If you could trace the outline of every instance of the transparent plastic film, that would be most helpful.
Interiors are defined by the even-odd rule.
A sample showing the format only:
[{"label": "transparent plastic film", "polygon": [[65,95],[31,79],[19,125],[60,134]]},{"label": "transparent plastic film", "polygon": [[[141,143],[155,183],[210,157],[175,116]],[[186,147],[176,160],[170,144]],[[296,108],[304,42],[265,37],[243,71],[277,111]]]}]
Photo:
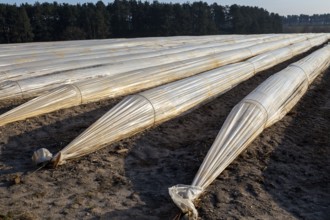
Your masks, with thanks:
[{"label": "transparent plastic film", "polygon": [[204,190],[200,187],[189,185],[177,185],[170,188],[169,189],[169,194],[173,201],[182,211],[184,213],[191,219],[197,219],[198,213],[193,203],[194,200],[199,197],[203,191]]},{"label": "transparent plastic film", "polygon": [[175,186],[168,189],[173,200],[184,213],[188,212],[191,219],[197,219],[198,215],[195,207],[191,206],[196,198],[198,198],[203,192],[221,173],[262,131],[276,122],[280,120],[290,111],[306,92],[311,81],[313,75],[317,76],[330,65],[330,45],[318,50],[310,55],[291,65],[270,77],[261,84],[232,109],[215,140],[203,161],[191,185],[185,188],[194,187],[202,189],[198,195],[194,195],[191,200],[188,196],[182,196],[186,199],[185,204],[190,204],[189,207],[181,205],[182,195],[181,191],[176,192],[175,189],[180,188],[181,185]]},{"label": "transparent plastic film", "polygon": [[[59,57],[65,57],[77,54],[86,54],[93,53],[100,50],[107,49],[110,51],[114,51],[138,48],[145,49],[149,47],[158,48],[170,47],[188,44],[192,45],[215,41],[228,41],[228,38],[233,41],[238,40],[238,41],[243,40],[243,36],[230,36],[226,37],[219,35],[214,37],[208,36],[204,38],[198,37],[182,37],[174,38],[168,37],[146,38],[124,39],[89,40],[79,41],[53,42],[52,44],[40,43],[13,44],[12,47],[8,46],[2,47],[2,51],[0,58],[8,57],[15,61],[14,63],[20,63],[29,62],[35,60],[41,60]],[[13,64],[9,62],[5,63],[1,63],[0,66]],[[258,36],[247,36],[245,38],[257,38]],[[259,36],[260,39],[262,37],[268,37],[266,36]]]},{"label": "transparent plastic film", "polygon": [[[225,123],[226,126],[221,129],[227,131],[223,132],[220,132],[211,148],[214,151],[209,151],[205,159],[206,162],[201,165],[207,167],[207,174],[212,174],[205,177],[204,169],[201,167],[196,176],[200,178],[194,178],[192,185],[186,185],[182,191],[182,185],[177,185],[169,188],[169,192],[172,199],[175,204],[181,204],[179,207],[183,213],[188,213],[189,219],[197,219],[198,215],[196,208],[193,204],[194,200],[202,194],[204,190],[195,191],[194,196],[189,196],[191,190],[196,188],[199,189],[203,189],[206,187],[230,164],[243,149],[239,147],[228,148],[228,145],[235,146],[243,145],[246,147],[250,138],[254,138],[250,135],[259,135],[255,131],[261,132],[263,124],[267,119],[267,115],[264,109],[256,107],[255,105],[248,103],[243,103],[238,107],[242,108],[236,114],[235,107],[228,117]],[[213,147],[221,144],[225,144],[223,148],[217,148]],[[218,162],[226,159],[226,163],[220,163]],[[230,135],[227,135],[231,132],[234,132]],[[241,119],[243,123],[239,123]]]},{"label": "transparent plastic film", "polygon": [[[97,66],[114,64],[125,61],[130,61],[140,59],[149,58],[149,57],[154,59],[157,57],[165,62],[171,59],[168,55],[177,53],[182,56],[174,58],[180,60],[189,59],[206,55],[249,46],[259,43],[277,40],[286,38],[283,36],[276,36],[270,38],[250,39],[241,39],[229,43],[223,42],[218,43],[214,42],[206,44],[188,45],[160,50],[155,50],[149,51],[146,49],[141,49],[137,52],[137,49],[129,49],[125,51],[115,52],[110,53],[109,51],[101,53],[95,53],[86,55],[82,55],[60,59],[50,59],[42,62],[38,61],[2,67],[0,71],[0,82],[4,80],[17,80],[49,74],[71,70],[78,70],[84,68]],[[5,62],[9,62],[3,60]]]},{"label": "transparent plastic film", "polygon": [[[57,165],[62,164],[71,159],[77,158],[95,151],[111,143],[128,137],[145,129],[171,119],[188,111],[220,95],[229,90],[234,86],[247,79],[255,74],[255,68],[251,62],[248,61],[240,63],[232,64],[167,84],[127,97],[102,117],[55,156],[52,161]],[[248,105],[243,103],[247,110],[242,112],[242,119],[247,115],[254,118],[250,120],[245,120],[251,124],[260,128],[259,124],[264,125],[267,115],[262,107],[252,105],[250,100]],[[242,133],[249,139],[243,139],[246,143],[250,141],[249,132],[242,125],[242,131],[237,133],[239,137]],[[240,152],[238,148],[231,157],[234,159],[236,154]],[[269,56],[273,56],[270,52]],[[236,143],[234,139],[232,143]]]},{"label": "transparent plastic film", "polygon": [[[99,77],[112,76],[119,74],[123,74],[135,70],[139,70],[144,68],[186,60],[188,60],[189,57],[191,58],[196,57],[196,54],[191,57],[190,56],[188,52],[177,53],[173,54],[145,59],[138,59],[127,62],[116,63],[112,65],[107,65],[98,67],[62,72],[51,74],[43,75],[25,79],[15,81],[20,87],[22,91],[22,96],[26,98],[37,96],[45,92],[64,84],[71,84],[80,81],[88,80]],[[231,63],[240,61],[267,51],[269,51],[289,45],[293,42],[299,42],[304,38],[298,37],[293,37],[288,39],[272,41],[266,43],[262,43],[248,47],[220,52],[222,57],[217,61],[221,63],[217,66],[222,66]],[[0,93],[0,100],[7,98]],[[217,50],[213,48],[211,53],[214,54]],[[0,82],[0,89],[2,89],[2,85]]]},{"label": "transparent plastic film", "polygon": [[76,105],[81,105],[81,95],[79,89],[73,85],[68,85],[59,88],[55,91],[36,98],[13,109],[5,113],[0,116],[0,126],[6,124],[15,120],[23,120],[27,118],[42,114],[45,112],[53,111],[53,109],[57,109],[60,105],[62,109],[63,108],[70,107]]},{"label": "transparent plastic film", "polygon": [[263,35],[218,35],[206,36],[164,37],[144,38],[122,39],[85,40],[75,41],[49,42],[25,43],[0,45],[1,52],[0,57],[1,62],[4,58],[10,58],[5,61],[0,63],[0,66],[6,66],[14,64],[31,62],[32,61],[38,61],[75,56],[78,54],[92,54],[101,51],[105,49],[111,53],[120,51],[136,49],[150,49],[154,50],[189,45],[198,45],[216,42],[220,42],[233,43],[249,41],[255,39],[266,39],[274,37],[287,38],[291,36],[299,36],[296,34],[265,34]]},{"label": "transparent plastic film", "polygon": [[146,129],[154,124],[154,109],[148,100],[141,96],[135,96],[131,97],[127,97],[98,120],[68,145],[54,156],[52,160],[55,166],[65,163],[66,160],[77,158],[93,152],[107,145],[124,138],[132,135],[142,130]]},{"label": "transparent plastic film", "polygon": [[23,98],[22,95],[23,94],[20,86],[17,82],[13,81],[6,81],[1,83],[0,84],[0,99],[4,99],[19,98]]},{"label": "transparent plastic film", "polygon": [[[52,160],[55,166],[65,163],[65,161],[83,156],[93,152],[107,145],[142,131],[154,125],[171,119],[215,96],[217,92],[224,91],[231,87],[227,76],[234,74],[234,70],[230,69],[229,73],[227,70],[212,71],[212,79],[205,82],[205,76],[199,77],[199,79],[203,79],[204,83],[199,82],[198,78],[192,77],[149,90],[126,98],[98,120],[74,140],[66,147],[54,156]],[[253,67],[247,68],[251,64],[246,64],[245,68],[239,66],[237,70],[254,73]],[[217,86],[210,86],[211,80],[216,78],[221,78],[218,82]],[[220,87],[221,82],[227,82],[225,87]],[[219,71],[227,73],[219,77]]]},{"label": "transparent plastic film", "polygon": [[[210,46],[214,46],[224,44],[233,44],[251,41],[259,39],[267,41],[271,38],[276,39],[285,39],[287,35],[262,35],[258,36],[230,36],[226,37],[222,36],[217,36],[205,38],[195,37],[189,37],[182,40],[166,39],[160,37],[148,40],[148,38],[140,39],[121,40],[117,41],[112,40],[82,41],[79,43],[71,41],[71,44],[66,43],[58,44],[54,43],[52,47],[41,43],[38,47],[34,43],[22,45],[23,44],[16,44],[15,49],[9,47],[7,50],[3,49],[0,58],[0,71],[8,71],[8,79],[14,78],[16,73],[21,78],[28,77],[23,74],[25,73],[29,76],[45,73],[37,70],[48,68],[48,71],[57,71],[53,63],[62,63],[57,70],[69,68],[73,69],[74,65],[70,67],[69,63],[63,66],[65,62],[75,60],[77,68],[79,67],[79,60],[85,60],[80,67],[93,64],[88,64],[90,59],[106,57],[112,57],[122,55],[129,55],[141,53],[147,56],[147,52],[154,53],[161,51],[165,52],[174,49],[189,50],[190,48],[194,49]],[[39,67],[34,70],[33,67]],[[108,64],[111,59],[107,60]],[[96,63],[95,59],[92,63]],[[16,70],[11,72],[8,70]],[[35,45],[33,46],[26,46],[28,45]]]},{"label": "transparent plastic film", "polygon": [[[0,116],[0,125],[50,112],[60,109],[108,98],[113,98],[130,94],[143,90],[158,86],[195,75],[221,66],[224,60],[228,59],[228,53],[218,53],[220,54],[211,55],[204,57],[157,66],[129,72],[108,77],[97,78],[60,87],[44,94]],[[256,73],[271,67],[292,57],[293,56],[311,48],[310,43],[304,44],[305,49],[301,50],[301,43],[297,43],[287,47],[267,52],[251,58],[249,60],[232,65],[222,71],[228,73],[224,75],[217,75],[217,70],[214,76],[211,71],[207,74],[212,76],[213,82],[224,76],[227,77],[230,87],[226,87],[227,84],[218,85],[216,82],[215,85],[228,89],[233,85],[247,79]],[[187,88],[189,90],[190,86],[183,83],[179,89]],[[194,78],[191,84],[197,83],[202,79]],[[72,93],[67,92],[63,93],[63,87],[67,87],[66,91],[72,91]],[[205,81],[212,77],[207,76]],[[249,51],[245,52],[249,57]],[[240,75],[235,71],[241,71]],[[75,92],[75,98],[71,95]],[[234,71],[234,74],[228,74]],[[296,46],[299,50],[295,50]]]},{"label": "transparent plastic film", "polygon": [[[166,57],[168,55],[178,53],[186,54],[187,55],[180,59],[188,59],[228,50],[250,46],[257,43],[261,43],[269,39],[262,39],[254,39],[250,40],[246,39],[237,40],[231,43],[223,42],[214,42],[205,44],[187,45],[171,48],[149,50],[144,48],[140,49],[129,49],[122,51],[113,51],[103,50],[100,52],[96,52],[92,54],[82,55],[60,59],[53,59],[42,61],[43,62],[38,61],[26,63],[7,66],[1,68],[0,77],[0,82],[2,78],[8,80],[16,80],[39,76],[64,71],[79,69],[96,66],[114,64],[120,62],[138,59],[150,58],[162,56]],[[274,40],[284,39],[283,35],[270,38]]]}]

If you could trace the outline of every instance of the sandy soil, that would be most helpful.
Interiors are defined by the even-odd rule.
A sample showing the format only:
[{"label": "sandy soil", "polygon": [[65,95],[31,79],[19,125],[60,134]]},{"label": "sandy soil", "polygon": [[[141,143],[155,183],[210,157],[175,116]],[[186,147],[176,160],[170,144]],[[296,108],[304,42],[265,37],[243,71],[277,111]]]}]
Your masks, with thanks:
[{"label": "sandy soil", "polygon": [[[166,219],[172,219],[179,211],[170,199],[167,190],[170,186],[181,183],[189,185],[203,159],[232,107],[269,76],[284,68],[289,64],[302,57],[302,55],[264,72],[245,82],[213,101],[189,113],[143,133],[109,146],[97,152],[54,169],[44,169],[34,172],[37,168],[31,164],[31,157],[34,150],[44,146],[54,152],[61,149],[115,104],[118,100],[103,101],[59,111],[38,117],[0,127],[0,219]],[[207,190],[198,204],[201,219],[327,219],[330,213],[330,69],[316,79],[309,91],[292,111],[282,120],[262,133],[219,177]],[[0,103],[0,114],[23,101],[18,100]]]}]

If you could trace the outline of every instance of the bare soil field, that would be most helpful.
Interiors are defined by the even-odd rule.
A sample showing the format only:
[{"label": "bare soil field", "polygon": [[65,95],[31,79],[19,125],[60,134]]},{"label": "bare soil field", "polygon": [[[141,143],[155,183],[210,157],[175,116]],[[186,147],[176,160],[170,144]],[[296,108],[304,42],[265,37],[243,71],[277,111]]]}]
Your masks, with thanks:
[{"label": "bare soil field", "polygon": [[[67,163],[55,169],[47,168],[36,171],[37,167],[32,164],[31,157],[34,150],[44,147],[53,152],[59,151],[120,100],[107,100],[62,110],[0,127],[0,219],[173,219],[179,211],[171,200],[168,194],[168,187],[177,184],[190,184],[193,178],[232,107],[268,77],[284,68],[289,64],[303,57],[306,53],[259,74],[216,99],[182,116],[133,137],[108,146],[92,154]],[[330,213],[330,68],[315,80],[308,92],[293,110],[279,122],[264,131],[217,179],[204,193],[197,205],[201,219],[328,219]],[[0,103],[0,114],[23,102],[18,99]]]}]

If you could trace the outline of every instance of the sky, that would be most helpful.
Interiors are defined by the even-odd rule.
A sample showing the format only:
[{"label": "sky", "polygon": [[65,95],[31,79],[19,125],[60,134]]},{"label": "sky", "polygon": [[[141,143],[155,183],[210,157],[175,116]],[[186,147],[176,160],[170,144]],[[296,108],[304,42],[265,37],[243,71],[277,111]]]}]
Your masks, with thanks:
[{"label": "sky", "polygon": [[[261,7],[267,10],[267,11],[277,13],[281,15],[287,15],[296,14],[294,15],[305,14],[310,15],[315,14],[319,14],[330,13],[330,0],[201,0],[205,2],[211,3],[215,2],[221,5],[230,5],[234,4]],[[16,3],[18,5],[26,2],[32,4],[36,1],[34,0],[0,0],[0,3],[7,3],[12,4]],[[97,0],[57,0],[58,3],[64,3],[77,4],[75,3],[97,2]],[[194,0],[157,0],[160,2],[170,2],[177,3],[194,2]],[[39,0],[39,2],[52,2],[55,0]],[[111,0],[104,0],[105,3],[111,2]]]}]

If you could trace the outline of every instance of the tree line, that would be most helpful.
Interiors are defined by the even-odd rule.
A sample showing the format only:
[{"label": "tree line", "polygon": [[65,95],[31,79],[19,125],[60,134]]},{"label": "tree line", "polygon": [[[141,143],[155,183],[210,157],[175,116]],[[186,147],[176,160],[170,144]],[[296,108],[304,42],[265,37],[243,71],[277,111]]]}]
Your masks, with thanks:
[{"label": "tree line", "polygon": [[282,17],[283,29],[286,33],[312,33],[310,32],[317,33],[326,33],[330,32],[330,14],[316,14],[309,16],[311,15],[300,14],[302,15],[291,15],[284,17]]},{"label": "tree line", "polygon": [[300,14],[302,15],[290,15],[283,17],[282,16],[283,24],[286,25],[330,25],[330,14],[316,14],[309,16],[311,15]]},{"label": "tree line", "polygon": [[209,5],[203,1],[193,3],[173,4],[174,3],[145,2],[133,0],[116,0],[106,5],[101,0],[94,4],[90,3],[72,5],[64,3],[60,4],[56,2],[50,3],[21,4],[21,6],[5,4],[0,4],[0,43],[9,43],[39,41],[73,40],[84,39],[100,39],[104,38],[162,36],[191,35],[234,34],[248,34],[277,33],[282,32],[282,19],[278,14],[270,13],[263,8],[233,5],[231,6],[222,6],[215,3]]}]

